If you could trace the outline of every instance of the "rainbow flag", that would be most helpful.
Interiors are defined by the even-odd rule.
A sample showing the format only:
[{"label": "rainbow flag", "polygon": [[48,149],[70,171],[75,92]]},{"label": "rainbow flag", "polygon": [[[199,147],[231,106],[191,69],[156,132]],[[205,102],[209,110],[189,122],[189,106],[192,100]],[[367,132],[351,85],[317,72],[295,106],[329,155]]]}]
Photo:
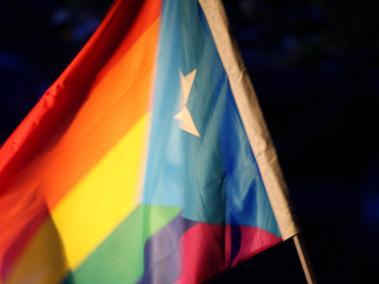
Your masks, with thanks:
[{"label": "rainbow flag", "polygon": [[45,94],[0,150],[0,283],[198,283],[298,233],[288,206],[285,188],[276,157],[251,84],[228,32],[224,11],[220,0],[120,0],[115,2],[101,25],[80,53]]}]

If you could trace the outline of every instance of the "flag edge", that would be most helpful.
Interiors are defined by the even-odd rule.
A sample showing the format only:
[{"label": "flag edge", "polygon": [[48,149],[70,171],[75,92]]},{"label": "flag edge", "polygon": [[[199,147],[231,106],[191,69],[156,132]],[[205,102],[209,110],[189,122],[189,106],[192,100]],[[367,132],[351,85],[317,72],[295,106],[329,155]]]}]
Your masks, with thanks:
[{"label": "flag edge", "polygon": [[274,147],[268,130],[253,86],[245,68],[240,54],[229,33],[227,16],[222,3],[220,0],[198,0],[208,24],[211,32],[219,55],[230,83],[232,93],[253,153],[256,159],[267,194],[283,240],[289,239],[298,233],[289,204],[288,193],[287,187],[282,174]]}]

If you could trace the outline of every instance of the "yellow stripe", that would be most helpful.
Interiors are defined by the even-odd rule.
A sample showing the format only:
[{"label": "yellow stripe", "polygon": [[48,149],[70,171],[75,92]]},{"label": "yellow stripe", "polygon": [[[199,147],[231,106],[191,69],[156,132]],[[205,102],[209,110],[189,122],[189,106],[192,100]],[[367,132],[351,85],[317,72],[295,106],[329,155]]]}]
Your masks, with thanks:
[{"label": "yellow stripe", "polygon": [[134,209],[138,202],[140,182],[142,175],[141,170],[145,149],[145,141],[147,141],[148,115],[145,115],[131,130],[96,166],[73,190],[67,197],[62,200],[53,213],[53,219],[61,236],[69,267],[76,268],[113,229]]},{"label": "yellow stripe", "polygon": [[68,269],[74,270],[120,223],[138,204],[142,183],[144,161],[146,149],[150,114],[146,114],[123,138],[73,189],[59,204],[52,213],[52,220],[45,222],[28,247],[22,258],[17,262],[8,283],[21,283],[28,278],[27,283],[57,283]]},{"label": "yellow stripe", "polygon": [[57,283],[68,270],[68,269],[61,241],[57,231],[50,217],[44,223],[36,235],[28,246],[21,259],[17,261],[14,269],[9,277],[6,281],[7,284],[18,284],[22,283],[35,284],[45,284]]}]

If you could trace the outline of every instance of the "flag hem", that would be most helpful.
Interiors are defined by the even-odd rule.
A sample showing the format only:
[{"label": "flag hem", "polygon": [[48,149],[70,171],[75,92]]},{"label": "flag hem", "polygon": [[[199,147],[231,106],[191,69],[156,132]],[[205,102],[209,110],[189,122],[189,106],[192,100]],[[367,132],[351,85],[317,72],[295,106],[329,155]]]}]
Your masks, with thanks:
[{"label": "flag hem", "polygon": [[290,238],[298,233],[289,205],[287,188],[279,165],[278,159],[259,105],[255,91],[247,73],[238,50],[233,41],[228,31],[228,20],[221,0],[198,0],[201,6],[213,37],[220,57],[229,80],[231,89],[240,115],[251,147],[257,162],[261,175],[273,212],[278,224],[283,240]]}]

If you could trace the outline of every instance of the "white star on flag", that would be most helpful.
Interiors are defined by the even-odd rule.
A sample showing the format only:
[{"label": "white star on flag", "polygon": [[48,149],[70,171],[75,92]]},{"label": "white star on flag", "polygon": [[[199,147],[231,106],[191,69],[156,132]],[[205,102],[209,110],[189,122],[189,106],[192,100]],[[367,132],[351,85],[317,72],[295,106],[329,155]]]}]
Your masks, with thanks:
[{"label": "white star on flag", "polygon": [[196,127],[191,114],[187,106],[187,104],[189,97],[190,92],[196,75],[197,69],[194,69],[193,71],[184,76],[181,71],[180,74],[180,78],[182,98],[181,111],[173,118],[180,122],[180,128],[185,131],[195,136],[200,137],[200,135]]}]

